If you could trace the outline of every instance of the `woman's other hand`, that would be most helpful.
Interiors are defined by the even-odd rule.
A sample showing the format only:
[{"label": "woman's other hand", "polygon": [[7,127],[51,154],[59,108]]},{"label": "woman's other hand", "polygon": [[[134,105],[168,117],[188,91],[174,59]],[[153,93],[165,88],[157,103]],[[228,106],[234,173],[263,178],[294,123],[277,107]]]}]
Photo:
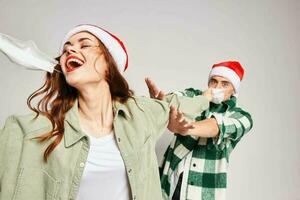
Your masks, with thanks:
[{"label": "woman's other hand", "polygon": [[159,90],[155,84],[150,78],[146,77],[145,80],[146,83],[148,88],[150,97],[153,98],[160,100],[163,100],[165,96],[165,93],[163,91]]}]

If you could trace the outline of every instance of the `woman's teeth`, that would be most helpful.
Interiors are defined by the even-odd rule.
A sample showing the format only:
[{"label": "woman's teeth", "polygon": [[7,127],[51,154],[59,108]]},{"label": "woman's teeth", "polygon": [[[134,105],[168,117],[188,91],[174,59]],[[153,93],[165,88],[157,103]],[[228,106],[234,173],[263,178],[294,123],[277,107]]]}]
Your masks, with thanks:
[{"label": "woman's teeth", "polygon": [[69,67],[79,67],[84,64],[81,60],[74,58],[72,58],[68,60],[67,65]]}]

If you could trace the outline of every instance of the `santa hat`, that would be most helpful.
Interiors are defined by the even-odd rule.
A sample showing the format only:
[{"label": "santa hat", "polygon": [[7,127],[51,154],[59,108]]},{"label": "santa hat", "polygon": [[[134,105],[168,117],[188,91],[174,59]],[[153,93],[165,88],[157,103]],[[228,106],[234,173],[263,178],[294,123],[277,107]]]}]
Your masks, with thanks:
[{"label": "santa hat", "polygon": [[80,32],[85,31],[89,32],[99,39],[106,47],[109,51],[115,61],[120,72],[122,72],[126,70],[128,66],[128,55],[125,47],[121,40],[117,37],[111,33],[97,26],[88,24],[84,24],[76,26],[67,33],[62,41],[60,49],[60,53],[62,54],[64,45],[71,36],[75,34]]},{"label": "santa hat", "polygon": [[232,84],[234,88],[235,92],[235,97],[238,93],[238,91],[240,84],[241,80],[243,79],[244,71],[244,70],[240,63],[236,61],[227,61],[225,62],[224,62],[216,64],[213,65],[209,75],[209,80],[210,80],[212,76],[221,76],[228,79]]}]

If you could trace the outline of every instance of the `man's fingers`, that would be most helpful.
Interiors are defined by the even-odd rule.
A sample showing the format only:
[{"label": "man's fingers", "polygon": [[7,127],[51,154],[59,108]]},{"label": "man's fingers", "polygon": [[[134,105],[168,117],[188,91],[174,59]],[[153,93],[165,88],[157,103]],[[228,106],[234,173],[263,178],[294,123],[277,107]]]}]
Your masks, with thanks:
[{"label": "man's fingers", "polygon": [[184,128],[187,129],[193,129],[195,127],[190,123],[186,123],[188,124],[184,125]]},{"label": "man's fingers", "polygon": [[210,101],[212,101],[212,88],[208,88],[208,89],[204,91],[202,95],[206,97],[208,97],[206,98]]},{"label": "man's fingers", "polygon": [[176,119],[177,115],[177,111],[175,107],[176,106],[171,105],[170,108],[170,112],[169,117],[173,119]]},{"label": "man's fingers", "polygon": [[187,121],[188,120],[184,118],[179,124],[180,124],[180,126],[185,128],[192,127],[190,128],[194,127],[191,122]]},{"label": "man's fingers", "polygon": [[187,134],[190,129],[191,128],[182,128],[179,130],[179,134],[183,135],[187,135]]},{"label": "man's fingers", "polygon": [[174,105],[170,105],[170,110],[172,113],[176,111],[176,109]]},{"label": "man's fingers", "polygon": [[183,113],[182,112],[178,112],[177,116],[177,120],[178,122],[182,122],[184,120],[183,115]]},{"label": "man's fingers", "polygon": [[180,125],[184,126],[188,124],[187,120],[183,117],[182,118],[180,122]]}]

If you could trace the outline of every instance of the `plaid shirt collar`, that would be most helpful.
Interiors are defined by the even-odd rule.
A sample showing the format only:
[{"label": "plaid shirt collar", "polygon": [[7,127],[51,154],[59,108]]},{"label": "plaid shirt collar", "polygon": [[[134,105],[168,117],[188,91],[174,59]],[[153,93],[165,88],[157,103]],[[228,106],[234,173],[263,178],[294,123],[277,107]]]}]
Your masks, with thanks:
[{"label": "plaid shirt collar", "polygon": [[231,97],[231,98],[226,101],[225,101],[220,104],[210,103],[209,112],[212,112],[223,113],[230,109],[234,108],[236,105],[237,98],[234,96]]}]

